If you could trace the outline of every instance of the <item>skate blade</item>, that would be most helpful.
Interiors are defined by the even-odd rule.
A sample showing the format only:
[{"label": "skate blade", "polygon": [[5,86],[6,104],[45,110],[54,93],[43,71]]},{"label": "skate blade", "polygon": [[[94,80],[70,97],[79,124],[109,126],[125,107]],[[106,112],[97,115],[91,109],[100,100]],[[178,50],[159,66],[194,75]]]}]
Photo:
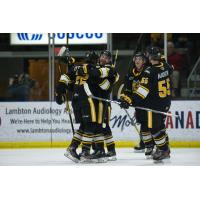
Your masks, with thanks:
[{"label": "skate blade", "polygon": [[94,163],[90,160],[92,159],[81,158],[80,161],[80,163],[89,164],[90,163]]},{"label": "skate blade", "polygon": [[166,164],[171,163],[170,157],[167,157],[169,158],[165,158],[160,160],[154,160],[152,161],[156,164]]},{"label": "skate blade", "polygon": [[76,163],[79,163],[79,160],[78,159],[73,157],[74,156],[70,156],[72,155],[70,154],[66,152],[65,154],[64,152],[64,156],[71,160],[72,161]]},{"label": "skate blade", "polygon": [[98,160],[97,164],[98,163],[106,163],[108,160],[108,158],[100,158],[96,160]]},{"label": "skate blade", "polygon": [[153,156],[151,155],[147,155],[145,156],[147,160],[149,160],[153,159]]},{"label": "skate blade", "polygon": [[140,150],[135,150],[134,148],[134,153],[144,153],[146,151],[144,149]]},{"label": "skate blade", "polygon": [[116,161],[117,159],[117,157],[115,156],[111,156],[113,157],[108,157],[108,161]]},{"label": "skate blade", "polygon": [[108,160],[108,158],[99,158],[97,159],[91,159],[91,162],[94,163],[106,163]]}]

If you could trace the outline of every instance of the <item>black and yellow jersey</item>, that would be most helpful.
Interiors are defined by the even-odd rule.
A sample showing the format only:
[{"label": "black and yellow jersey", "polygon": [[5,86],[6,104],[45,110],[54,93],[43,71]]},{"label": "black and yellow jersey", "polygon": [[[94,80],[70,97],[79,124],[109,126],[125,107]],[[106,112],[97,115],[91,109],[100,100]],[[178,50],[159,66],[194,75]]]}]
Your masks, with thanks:
[{"label": "black and yellow jersey", "polygon": [[160,63],[146,68],[144,71],[140,81],[140,84],[136,91],[133,92],[131,96],[129,95],[132,104],[135,106],[141,105],[141,102],[145,107],[149,108],[164,111],[166,110],[166,107],[169,107],[171,103],[171,83],[170,78],[171,70],[172,70],[168,64],[163,62],[160,62]]},{"label": "black and yellow jersey", "polygon": [[98,65],[90,71],[89,74],[90,79],[88,79],[88,83],[90,87],[91,91],[94,96],[105,98],[110,98],[110,94],[112,89],[114,85],[119,79],[119,75],[116,71],[115,68],[112,67],[112,65],[106,65],[102,66]]},{"label": "black and yellow jersey", "polygon": [[[72,90],[74,97],[78,97],[83,98],[87,97],[87,95],[84,88],[84,84],[87,83],[90,90],[93,95],[99,97],[106,98],[110,97],[110,95],[113,85],[117,82],[119,78],[119,74],[116,72],[115,68],[112,67],[112,65],[104,65],[104,66],[89,64],[84,64],[80,66],[74,66],[74,69],[73,69],[66,74],[62,76],[63,78],[58,82],[62,82],[65,83],[67,88]],[[79,71],[80,67],[82,71],[80,74]]]},{"label": "black and yellow jersey", "polygon": [[139,73],[134,65],[129,71],[127,75],[125,76],[124,81],[124,93],[127,94],[131,94],[136,90],[137,90],[140,84],[140,80],[142,79],[145,68],[145,65]]}]

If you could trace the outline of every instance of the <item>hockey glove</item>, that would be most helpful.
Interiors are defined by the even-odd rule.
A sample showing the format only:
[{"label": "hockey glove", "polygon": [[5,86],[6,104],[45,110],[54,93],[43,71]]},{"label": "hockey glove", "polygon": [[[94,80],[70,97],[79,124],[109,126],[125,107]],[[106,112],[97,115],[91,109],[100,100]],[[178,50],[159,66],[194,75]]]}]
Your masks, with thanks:
[{"label": "hockey glove", "polygon": [[66,84],[62,82],[59,81],[58,85],[56,87],[56,98],[55,99],[57,104],[61,105],[61,104],[65,102],[66,87]]},{"label": "hockey glove", "polygon": [[56,94],[61,95],[65,94],[66,92],[67,87],[66,87],[65,83],[61,82],[60,81],[56,87]]},{"label": "hockey glove", "polygon": [[120,107],[126,109],[128,109],[132,102],[131,98],[127,95],[123,94],[121,94],[120,97],[121,102]]},{"label": "hockey glove", "polygon": [[115,77],[117,74],[116,70],[114,68],[110,68],[108,75],[110,78]]},{"label": "hockey glove", "polygon": [[87,66],[85,65],[81,66],[77,66],[74,68],[76,72],[76,75],[81,76],[83,76],[87,74],[88,73]]},{"label": "hockey glove", "polygon": [[117,100],[121,103],[119,104],[122,109],[128,109],[130,105],[127,101],[121,100]]},{"label": "hockey glove", "polygon": [[61,104],[65,102],[66,98],[65,94],[57,94],[56,92],[56,98],[55,99],[57,104],[61,105]]}]

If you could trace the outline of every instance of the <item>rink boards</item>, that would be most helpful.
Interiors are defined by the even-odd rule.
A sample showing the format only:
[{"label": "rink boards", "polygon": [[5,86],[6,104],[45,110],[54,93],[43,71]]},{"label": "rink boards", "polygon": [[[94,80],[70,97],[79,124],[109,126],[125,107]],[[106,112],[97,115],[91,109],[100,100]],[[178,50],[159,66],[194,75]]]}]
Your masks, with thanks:
[{"label": "rink boards", "polygon": [[[21,147],[64,147],[68,145],[72,137],[72,132],[69,117],[65,110],[65,105],[60,106],[53,102],[4,102],[0,104],[0,148]],[[179,118],[173,117],[166,117],[166,123],[167,131],[169,135],[171,147],[200,147],[200,101],[173,101],[170,111],[173,114],[178,114]],[[117,147],[131,147],[137,143],[139,137],[137,131],[130,123],[130,121],[124,110],[120,109],[118,105],[112,103],[112,112],[110,124]],[[127,111],[133,116],[134,111],[133,107]],[[75,129],[78,129],[79,125],[74,123]],[[72,112],[73,121],[75,120]]]}]

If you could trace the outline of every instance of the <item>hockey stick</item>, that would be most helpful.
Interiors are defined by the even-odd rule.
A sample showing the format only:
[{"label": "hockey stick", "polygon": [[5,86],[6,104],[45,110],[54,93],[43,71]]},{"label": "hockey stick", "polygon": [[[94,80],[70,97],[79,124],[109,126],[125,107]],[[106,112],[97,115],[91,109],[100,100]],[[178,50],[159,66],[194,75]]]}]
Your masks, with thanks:
[{"label": "hockey stick", "polygon": [[114,61],[113,68],[117,67],[116,66],[117,59],[118,57],[118,50],[117,48]]},{"label": "hockey stick", "polygon": [[[173,114],[160,111],[156,110],[143,107],[139,107],[138,106],[134,107],[134,108],[142,110],[149,111],[159,114],[166,115],[164,116],[169,116],[174,117],[172,116],[176,117],[179,117],[179,115],[175,114],[174,116]],[[117,101],[113,100],[106,99],[98,97],[95,96],[91,94],[90,96],[91,98],[107,102],[114,103],[120,105],[121,103]]]},{"label": "hockey stick", "polygon": [[[71,126],[73,135],[75,134],[74,125],[73,127],[73,122],[72,118],[71,111],[69,104],[69,96],[68,98],[67,89],[65,94],[66,104],[66,108],[65,108],[69,115],[70,121]],[[59,57],[58,61],[59,63],[59,72],[61,76],[62,74],[62,72],[60,64],[60,58],[67,50],[68,52],[68,49],[64,47],[61,48],[63,48],[61,52],[60,51],[60,55],[58,55]],[[67,66],[68,68],[68,64],[67,62]],[[68,35],[67,36],[68,38]],[[68,41],[67,42],[68,44]]]},{"label": "hockey stick", "polygon": [[[132,118],[130,115],[128,111],[126,110],[128,109],[124,109],[124,110],[129,118],[131,122],[132,126],[134,126],[134,127],[138,134],[140,134],[140,131],[138,129],[134,120],[135,119],[134,115]],[[133,118],[134,118],[134,119],[133,120]]]},{"label": "hockey stick", "polygon": [[[66,112],[67,110],[69,115],[70,121],[70,122],[73,134],[74,136],[75,132],[72,118],[71,111],[69,104],[69,96],[67,92],[67,89],[66,91]],[[69,51],[68,47],[69,41],[68,35],[69,37],[68,33],[66,33],[67,39],[66,44],[68,52]],[[69,59],[68,58],[67,68],[69,68],[69,65],[68,67],[69,63]]]},{"label": "hockey stick", "polygon": [[[120,102],[112,100],[102,98],[98,97],[97,97],[93,95],[92,94],[89,88],[87,83],[84,83],[84,89],[88,97],[101,101],[103,101],[109,103],[114,103],[120,105]],[[137,127],[135,122],[134,122],[132,117],[130,115],[126,109],[124,109],[131,122],[132,126],[133,125],[139,135],[139,131]]]}]

